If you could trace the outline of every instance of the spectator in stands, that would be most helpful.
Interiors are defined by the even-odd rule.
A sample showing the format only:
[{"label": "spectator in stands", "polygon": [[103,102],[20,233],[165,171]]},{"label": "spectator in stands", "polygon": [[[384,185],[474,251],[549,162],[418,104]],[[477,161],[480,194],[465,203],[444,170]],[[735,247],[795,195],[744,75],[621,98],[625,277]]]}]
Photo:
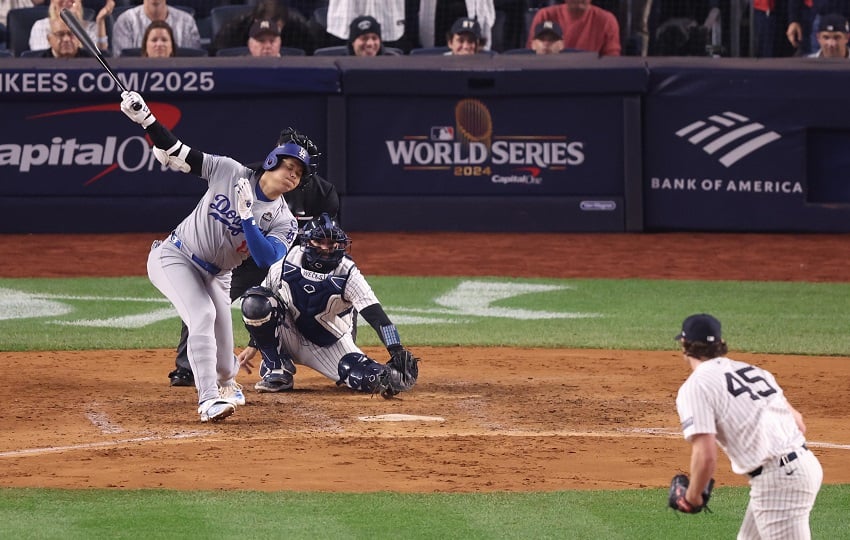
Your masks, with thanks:
[{"label": "spectator in stands", "polygon": [[301,48],[311,55],[316,46],[317,40],[310,28],[304,16],[296,10],[288,8],[276,0],[260,0],[253,9],[251,13],[225,24],[219,32],[212,38],[212,46],[213,52],[222,48],[244,47],[249,37],[249,32],[254,20],[271,20],[279,23],[282,47]]},{"label": "spectator in stands", "polygon": [[83,48],[81,43],[60,18],[58,16],[50,18],[49,25],[50,30],[47,39],[49,43],[49,48],[42,53],[39,57],[50,58],[76,58],[91,57],[91,55],[87,50]]},{"label": "spectator in stands", "polygon": [[370,16],[359,16],[352,21],[350,25],[348,43],[348,50],[350,55],[359,56],[367,56],[371,57],[383,54],[381,31],[381,26],[375,18]]},{"label": "spectator in stands", "polygon": [[[496,13],[496,0],[419,0],[418,19],[418,36],[422,47],[432,47],[438,45],[437,41],[450,32],[453,25],[460,18],[474,19],[478,22],[480,30],[480,36],[485,44],[484,48],[497,45],[493,41],[492,37]],[[497,0],[504,11],[506,0]],[[521,8],[522,13],[528,8]],[[505,44],[499,42],[499,47]],[[508,8],[508,12],[515,11]]]},{"label": "spectator in stands", "polygon": [[194,17],[188,12],[168,6],[166,0],[144,0],[142,4],[124,11],[117,19],[114,24],[112,50],[114,56],[119,56],[123,49],[142,47],[142,38],[147,27],[155,20],[162,20],[168,23],[172,29],[176,47],[197,48],[201,47],[199,31]]},{"label": "spectator in stands", "polygon": [[449,50],[445,55],[471,55],[479,53],[484,47],[485,41],[481,33],[481,27],[477,20],[466,17],[461,17],[454,22],[446,38]]},{"label": "spectator in stands", "polygon": [[820,26],[820,19],[826,15],[833,13],[837,13],[846,17],[850,17],[850,0],[788,0],[788,19],[789,23],[786,32],[786,37],[793,47],[797,48],[800,55],[807,55],[817,51],[820,45],[817,39],[817,30]]},{"label": "spectator in stands", "polygon": [[407,31],[406,0],[383,0],[379,1],[371,0],[328,0],[327,5],[327,22],[325,31],[322,36],[323,46],[333,46],[344,45],[350,42],[350,24],[357,16],[366,15],[373,17],[383,31],[381,35],[383,45],[397,47],[406,50],[410,48],[411,37]]},{"label": "spectator in stands", "polygon": [[752,56],[762,58],[774,57],[774,48],[777,25],[778,14],[776,10],[776,0],[753,0],[753,19],[754,43],[755,49]]},{"label": "spectator in stands", "polygon": [[848,36],[850,36],[850,26],[846,17],[840,14],[834,13],[820,17],[816,37],[820,47],[818,51],[808,56],[815,58],[850,58],[850,50],[848,50]]},{"label": "spectator in stands", "polygon": [[559,24],[554,21],[543,21],[534,27],[534,30],[531,43],[531,47],[537,55],[554,54],[560,53],[564,49],[563,32]]},{"label": "spectator in stands", "polygon": [[62,9],[70,9],[75,15],[93,41],[101,51],[107,51],[109,47],[106,25],[106,20],[112,12],[115,6],[115,0],[107,0],[104,5],[96,15],[95,21],[84,21],[82,0],[50,0],[48,11],[48,16],[35,22],[30,30],[29,45],[30,50],[43,50],[51,47],[48,37],[51,30],[50,17],[58,18]]},{"label": "spectator in stands", "polygon": [[282,21],[274,21],[269,19],[255,20],[250,28],[247,44],[250,55],[256,57],[281,57],[281,33]]},{"label": "spectator in stands", "polygon": [[[616,17],[610,12],[591,4],[590,0],[565,0],[563,4],[544,7],[537,12],[532,21],[530,30],[537,27],[541,22],[549,20],[557,22],[561,27],[564,34],[563,39],[565,48],[596,52],[603,56],[617,56],[621,54],[620,34],[619,27]],[[534,33],[530,32],[526,47],[530,48]]]},{"label": "spectator in stands", "polygon": [[143,38],[143,44],[141,52],[142,57],[160,58],[171,57],[175,56],[175,42],[172,29],[168,23],[164,21],[152,21],[145,31]]}]

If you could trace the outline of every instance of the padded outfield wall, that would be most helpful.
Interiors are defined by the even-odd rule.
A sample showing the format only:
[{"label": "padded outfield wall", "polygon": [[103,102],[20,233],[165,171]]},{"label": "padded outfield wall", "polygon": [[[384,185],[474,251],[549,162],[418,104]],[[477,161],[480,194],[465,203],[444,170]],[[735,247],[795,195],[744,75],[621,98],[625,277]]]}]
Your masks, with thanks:
[{"label": "padded outfield wall", "polygon": [[[320,170],[342,193],[342,223],[351,230],[612,232],[674,230],[847,232],[850,228],[850,184],[847,171],[850,113],[844,85],[850,67],[843,63],[796,59],[683,59],[597,58],[590,53],[549,57],[475,57],[286,58],[282,60],[243,58],[112,59],[111,64],[128,86],[141,91],[157,117],[192,147],[251,163],[263,160],[282,127],[294,126],[311,135],[322,150]],[[162,232],[170,229],[192,209],[205,187],[203,180],[162,169],[153,158],[143,132],[120,113],[116,85],[92,58],[76,61],[18,58],[0,60],[0,208],[4,215],[1,232]]]}]

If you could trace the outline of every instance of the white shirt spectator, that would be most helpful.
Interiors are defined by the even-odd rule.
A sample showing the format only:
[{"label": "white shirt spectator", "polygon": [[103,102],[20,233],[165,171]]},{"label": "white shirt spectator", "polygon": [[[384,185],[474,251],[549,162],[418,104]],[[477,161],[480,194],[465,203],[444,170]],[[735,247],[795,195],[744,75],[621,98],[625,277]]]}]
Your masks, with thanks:
[{"label": "white shirt spectator", "polygon": [[349,36],[349,28],[352,21],[358,16],[367,15],[374,17],[380,25],[382,30],[382,41],[391,42],[401,39],[405,31],[405,0],[330,0],[328,5],[327,24],[327,30],[330,34],[347,41]]},{"label": "white shirt spectator", "polygon": [[[122,49],[135,48],[140,48],[145,30],[152,21],[145,13],[144,9],[145,4],[129,9],[122,13],[115,22],[113,33],[112,56],[120,56]],[[201,48],[201,43],[198,28],[194,17],[187,12],[169,6],[165,21],[172,27],[176,47],[195,48]]]}]

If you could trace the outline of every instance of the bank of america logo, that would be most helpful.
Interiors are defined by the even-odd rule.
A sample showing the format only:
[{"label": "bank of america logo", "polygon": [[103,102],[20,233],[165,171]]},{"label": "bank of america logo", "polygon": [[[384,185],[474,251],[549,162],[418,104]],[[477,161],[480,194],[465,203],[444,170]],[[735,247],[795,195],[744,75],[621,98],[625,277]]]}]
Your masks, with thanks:
[{"label": "bank of america logo", "polygon": [[728,111],[718,115],[712,115],[706,120],[699,120],[688,125],[675,132],[678,137],[685,138],[692,144],[700,147],[709,155],[719,155],[718,161],[727,168],[746,156],[771,143],[781,138],[779,134],[773,131],[767,131],[763,125],[735,112]]}]

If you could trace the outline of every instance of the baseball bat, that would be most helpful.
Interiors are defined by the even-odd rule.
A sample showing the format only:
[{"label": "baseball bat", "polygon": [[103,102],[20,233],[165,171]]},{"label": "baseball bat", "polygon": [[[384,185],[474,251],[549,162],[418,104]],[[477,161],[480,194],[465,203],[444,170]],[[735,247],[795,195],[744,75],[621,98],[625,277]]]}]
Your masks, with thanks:
[{"label": "baseball bat", "polygon": [[[98,61],[111,77],[117,85],[121,92],[127,91],[127,89],[113,71],[97,47],[74,14],[67,8],[63,8],[60,12],[60,16],[72,32],[86,48]],[[137,104],[138,108],[141,108],[141,104]]]}]

